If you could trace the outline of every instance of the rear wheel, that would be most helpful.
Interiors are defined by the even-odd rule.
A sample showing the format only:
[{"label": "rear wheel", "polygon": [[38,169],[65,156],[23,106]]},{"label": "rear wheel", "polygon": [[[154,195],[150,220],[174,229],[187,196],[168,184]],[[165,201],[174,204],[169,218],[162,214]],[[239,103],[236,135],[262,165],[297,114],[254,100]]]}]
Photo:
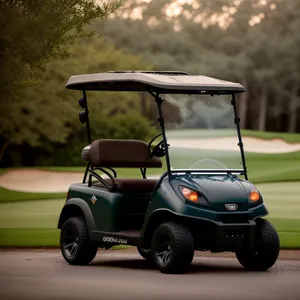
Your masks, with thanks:
[{"label": "rear wheel", "polygon": [[74,217],[67,220],[63,225],[61,230],[60,241],[60,248],[63,256],[65,260],[69,263],[73,265],[86,265],[90,263],[94,258],[97,252],[98,247],[89,239],[88,233],[84,219],[80,217]]},{"label": "rear wheel", "polygon": [[155,231],[152,240],[151,250],[153,260],[156,264],[159,269],[162,273],[167,273],[174,274],[183,273],[187,270],[191,263],[193,259],[194,253],[194,242],[193,237],[189,229],[181,224],[173,222],[168,222],[160,225]]},{"label": "rear wheel", "polygon": [[152,259],[151,250],[151,249],[148,250],[143,248],[139,246],[137,248],[140,255],[144,258],[148,260],[151,260]]},{"label": "rear wheel", "polygon": [[252,270],[260,271],[264,271],[272,267],[276,261],[278,257],[280,248],[280,243],[278,235],[275,229],[271,223],[263,219],[258,219],[257,222],[257,236],[256,247],[255,252],[249,252],[245,249],[241,250],[236,253],[237,258],[241,265],[247,269]]}]

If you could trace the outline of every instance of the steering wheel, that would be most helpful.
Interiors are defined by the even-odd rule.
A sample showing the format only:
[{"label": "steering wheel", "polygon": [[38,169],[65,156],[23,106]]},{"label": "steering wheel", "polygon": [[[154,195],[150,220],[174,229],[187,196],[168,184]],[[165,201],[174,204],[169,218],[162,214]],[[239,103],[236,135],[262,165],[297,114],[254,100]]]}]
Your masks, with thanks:
[{"label": "steering wheel", "polygon": [[164,141],[163,140],[158,143],[154,148],[155,149],[151,150],[151,147],[154,141],[160,136],[162,136],[162,133],[156,136],[150,141],[148,145],[148,149],[149,157],[151,158],[155,156],[158,157],[162,157],[166,155],[166,150],[164,145]]}]

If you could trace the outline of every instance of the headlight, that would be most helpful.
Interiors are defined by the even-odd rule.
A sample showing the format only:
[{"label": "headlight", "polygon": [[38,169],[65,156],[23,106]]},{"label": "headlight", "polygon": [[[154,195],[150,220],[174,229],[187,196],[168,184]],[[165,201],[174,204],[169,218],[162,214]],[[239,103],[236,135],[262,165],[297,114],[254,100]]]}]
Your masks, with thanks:
[{"label": "headlight", "polygon": [[189,200],[190,202],[197,203],[205,205],[209,205],[208,204],[203,195],[198,192],[195,191],[189,188],[183,186],[179,186],[180,190],[185,199]]},{"label": "headlight", "polygon": [[183,188],[182,186],[181,191],[184,197],[188,200],[192,202],[197,202],[199,197],[197,192],[194,191],[188,188],[184,187]]},{"label": "headlight", "polygon": [[253,186],[251,187],[251,191],[249,197],[249,199],[252,201],[250,202],[254,202],[254,203],[260,200],[260,195],[257,189]]}]

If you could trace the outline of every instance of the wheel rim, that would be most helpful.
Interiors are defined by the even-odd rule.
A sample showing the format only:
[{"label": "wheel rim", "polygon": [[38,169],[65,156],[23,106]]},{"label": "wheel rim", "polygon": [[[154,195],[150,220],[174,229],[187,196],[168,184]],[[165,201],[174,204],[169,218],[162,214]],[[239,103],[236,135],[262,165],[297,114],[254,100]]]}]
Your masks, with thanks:
[{"label": "wheel rim", "polygon": [[79,245],[79,238],[75,229],[71,227],[67,227],[63,236],[63,249],[65,253],[68,258],[72,258],[76,255]]},{"label": "wheel rim", "polygon": [[173,255],[173,247],[172,242],[169,236],[167,235],[162,235],[158,240],[158,242],[155,249],[155,253],[157,262],[161,265],[164,266],[168,265]]}]

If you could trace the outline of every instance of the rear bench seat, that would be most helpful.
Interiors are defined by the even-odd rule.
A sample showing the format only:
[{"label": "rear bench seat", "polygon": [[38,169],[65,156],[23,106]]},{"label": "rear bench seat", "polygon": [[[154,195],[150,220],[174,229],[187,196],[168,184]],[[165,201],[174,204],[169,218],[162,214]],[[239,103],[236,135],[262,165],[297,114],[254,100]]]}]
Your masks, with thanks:
[{"label": "rear bench seat", "polygon": [[[91,166],[97,168],[103,168],[107,167],[114,168],[162,168],[162,163],[160,159],[156,157],[149,158],[148,149],[148,145],[145,141],[133,140],[107,139],[93,141],[91,145],[84,148],[82,152],[82,159],[91,163]],[[157,179],[141,179],[115,178],[114,181],[114,191],[124,191],[135,190],[152,191],[157,183]],[[100,182],[93,185],[105,188],[103,183]],[[108,184],[113,185],[113,181],[110,179],[104,179]]]},{"label": "rear bench seat", "polygon": [[[114,180],[115,184],[115,190],[118,191],[130,191],[135,190],[152,191],[154,188],[158,180],[156,179],[137,179],[131,178],[126,179],[124,178],[117,178]],[[100,187],[105,189],[105,186],[100,182],[94,185]],[[107,182],[111,185],[112,185],[112,183],[111,179],[103,179]]]}]

